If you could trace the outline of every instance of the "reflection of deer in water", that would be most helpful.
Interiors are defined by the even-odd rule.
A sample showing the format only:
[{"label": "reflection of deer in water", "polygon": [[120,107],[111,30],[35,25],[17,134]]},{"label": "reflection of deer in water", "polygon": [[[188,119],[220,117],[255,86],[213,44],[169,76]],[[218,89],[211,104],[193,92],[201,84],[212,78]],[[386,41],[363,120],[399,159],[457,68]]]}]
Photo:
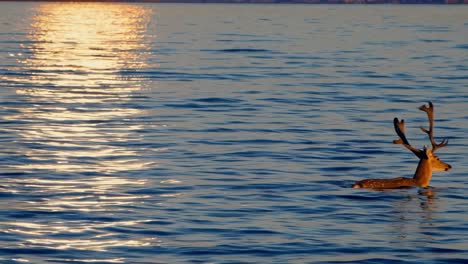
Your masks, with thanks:
[{"label": "reflection of deer in water", "polygon": [[402,177],[391,179],[368,179],[359,181],[354,184],[352,188],[375,188],[379,189],[390,188],[396,188],[416,186],[427,188],[432,176],[432,172],[447,171],[451,169],[450,165],[441,161],[438,157],[434,155],[436,150],[445,146],[449,143],[445,140],[438,144],[434,140],[433,132],[434,124],[434,109],[433,104],[429,101],[429,106],[423,105],[418,108],[427,113],[429,121],[429,130],[422,128],[420,129],[428,134],[430,141],[432,145],[432,149],[426,148],[426,147],[422,150],[412,147],[406,138],[405,133],[404,120],[399,121],[397,117],[394,120],[394,127],[399,139],[392,141],[396,144],[401,144],[415,154],[420,160],[413,178],[408,178]]}]

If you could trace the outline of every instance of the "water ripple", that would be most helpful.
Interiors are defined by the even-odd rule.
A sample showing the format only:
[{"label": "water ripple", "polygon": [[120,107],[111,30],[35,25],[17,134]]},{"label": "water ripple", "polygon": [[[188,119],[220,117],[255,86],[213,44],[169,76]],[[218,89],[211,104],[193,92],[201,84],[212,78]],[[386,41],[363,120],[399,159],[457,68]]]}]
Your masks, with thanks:
[{"label": "water ripple", "polygon": [[[414,7],[271,5],[246,6],[242,5],[170,5],[127,3],[54,3],[0,2],[0,10],[0,196],[0,263],[466,263],[467,246],[465,157],[466,105],[466,11],[462,8]],[[429,143],[418,128],[428,123],[417,107],[430,99],[436,104],[436,138],[450,138],[450,144],[439,153],[455,170],[434,175],[429,189],[359,190],[350,188],[356,179],[411,176],[417,161],[402,147],[394,144],[393,117],[406,119],[408,137],[417,148]]]}]

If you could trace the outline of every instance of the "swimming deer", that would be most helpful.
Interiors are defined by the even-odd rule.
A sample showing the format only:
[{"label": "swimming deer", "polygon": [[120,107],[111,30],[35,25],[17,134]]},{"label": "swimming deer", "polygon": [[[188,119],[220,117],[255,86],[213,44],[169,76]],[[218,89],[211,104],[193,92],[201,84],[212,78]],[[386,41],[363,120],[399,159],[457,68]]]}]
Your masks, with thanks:
[{"label": "swimming deer", "polygon": [[421,130],[427,134],[432,145],[432,149],[427,148],[426,146],[421,150],[413,147],[408,141],[405,135],[404,119],[398,121],[398,118],[394,118],[394,127],[399,139],[393,141],[394,144],[401,144],[416,155],[420,160],[414,175],[413,178],[402,177],[391,179],[368,179],[359,181],[354,184],[352,188],[373,188],[380,189],[397,188],[417,186],[424,188],[428,187],[432,176],[432,172],[447,171],[451,169],[451,165],[441,161],[435,154],[434,156],[435,151],[447,145],[449,141],[445,139],[440,143],[436,143],[434,136],[434,105],[429,101],[428,106],[422,105],[419,109],[427,113],[429,121],[429,131],[421,126]]}]

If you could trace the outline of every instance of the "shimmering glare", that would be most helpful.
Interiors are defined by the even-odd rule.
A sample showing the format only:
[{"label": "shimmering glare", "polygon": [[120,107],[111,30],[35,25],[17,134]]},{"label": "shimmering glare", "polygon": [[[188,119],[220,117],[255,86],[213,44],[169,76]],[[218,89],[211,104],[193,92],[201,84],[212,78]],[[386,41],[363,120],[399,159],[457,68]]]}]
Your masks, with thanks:
[{"label": "shimmering glare", "polygon": [[[113,227],[129,227],[142,224],[142,221],[124,221],[107,224],[95,223],[78,224],[78,225],[60,222],[53,223],[53,226],[47,225],[33,225],[29,223],[19,222],[8,224],[12,227],[5,232],[11,232],[29,235],[36,238],[27,239],[20,245],[24,247],[39,247],[59,249],[63,250],[70,249],[84,250],[105,251],[110,247],[116,247],[120,246],[131,247],[157,246],[160,242],[156,237],[147,237],[136,240],[128,239],[116,238],[113,233],[108,231],[104,232],[102,230],[108,230]],[[42,236],[49,236],[57,234],[73,234],[77,236],[81,233],[88,233],[90,232],[96,233],[93,239],[71,239],[69,238],[59,239],[42,238]]]},{"label": "shimmering glare", "polygon": [[[33,20],[31,34],[34,44],[30,47],[34,55],[23,62],[36,72],[32,82],[37,83],[76,87],[99,87],[103,84],[117,84],[126,82],[114,74],[122,67],[140,68],[144,66],[144,61],[138,58],[144,54],[146,46],[143,40],[145,27],[148,22],[150,12],[140,7],[128,5],[83,4],[63,5],[50,3],[41,5],[37,9],[37,14]],[[87,92],[101,92],[98,90],[86,89]],[[75,89],[81,93],[82,89]]]},{"label": "shimmering glare", "polygon": [[[144,110],[131,106],[132,94],[140,89],[139,82],[129,82],[118,75],[121,69],[137,69],[145,66],[145,60],[141,59],[148,47],[145,41],[145,31],[151,12],[140,7],[122,4],[111,5],[101,4],[62,4],[47,3],[37,6],[36,14],[33,18],[29,35],[31,39],[31,55],[21,61],[26,70],[33,73],[31,78],[25,80],[22,76],[6,76],[10,81],[31,82],[31,87],[18,87],[15,92],[30,103],[19,107],[15,106],[7,107],[11,114],[2,118],[11,121],[21,120],[29,123],[23,129],[13,128],[4,128],[18,134],[27,142],[41,145],[41,148],[28,148],[23,152],[30,160],[43,162],[20,164],[12,164],[14,168],[28,171],[36,169],[70,172],[85,172],[92,171],[110,173],[143,169],[149,166],[156,166],[156,162],[140,161],[138,152],[123,145],[115,146],[116,142],[136,141],[140,137],[134,132],[144,128],[140,123],[122,124],[122,120],[129,120],[140,115],[145,115]],[[97,124],[114,120],[111,130]],[[87,158],[88,164],[82,162]]]},{"label": "shimmering glare", "polygon": [[[149,45],[145,42],[146,27],[152,12],[141,7],[123,4],[78,3],[74,4],[43,3],[35,5],[28,35],[29,40],[24,48],[31,51],[27,54],[11,54],[22,67],[10,69],[28,73],[27,79],[24,75],[1,76],[1,80],[23,84],[16,87],[16,94],[22,103],[5,106],[4,110],[9,113],[1,118],[7,122],[16,123],[20,122],[22,126],[4,126],[1,131],[15,134],[21,143],[10,151],[24,158],[23,162],[11,162],[7,169],[19,172],[34,172],[31,177],[6,178],[0,179],[0,191],[7,193],[26,193],[37,197],[27,201],[16,201],[12,204],[1,203],[3,208],[21,208],[25,211],[48,212],[102,213],[109,214],[111,219],[114,212],[125,211],[143,204],[150,196],[131,192],[147,185],[147,179],[131,179],[123,177],[121,172],[138,171],[158,166],[156,161],[141,158],[144,148],[132,146],[133,141],[136,145],[142,136],[135,132],[146,128],[142,123],[131,121],[146,113],[133,104],[133,94],[141,90],[139,81],[128,81],[119,74],[122,69],[139,69],[145,67],[144,55]],[[112,229],[118,227],[132,228],[147,222],[141,219],[132,221],[101,220],[44,221],[40,218],[10,222],[1,222],[3,234],[27,236],[18,246],[25,248],[39,248],[105,251],[113,247],[138,247],[157,246],[160,242],[156,237],[139,235],[122,236]],[[125,263],[123,258],[105,259],[90,259],[79,260],[85,262]],[[57,173],[58,177],[47,178],[49,172]],[[29,262],[26,257],[15,262]]]}]

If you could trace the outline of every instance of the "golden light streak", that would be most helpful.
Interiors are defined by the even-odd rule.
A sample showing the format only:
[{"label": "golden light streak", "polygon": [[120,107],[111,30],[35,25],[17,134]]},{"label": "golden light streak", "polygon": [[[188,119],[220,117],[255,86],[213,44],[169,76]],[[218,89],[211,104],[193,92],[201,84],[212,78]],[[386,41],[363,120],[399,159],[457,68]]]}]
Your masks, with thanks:
[{"label": "golden light streak", "polygon": [[[33,238],[26,239],[20,246],[27,247],[31,246],[66,250],[71,249],[101,251],[106,251],[111,247],[122,247],[120,246],[131,247],[159,246],[161,241],[155,237],[147,237],[139,239],[123,239],[114,237],[115,234],[106,230],[112,227],[128,227],[137,226],[143,224],[148,221],[119,221],[108,223],[82,223],[71,221],[73,223],[55,222],[51,225],[39,224],[34,224],[26,222],[15,222],[5,223],[6,228],[5,233],[14,233],[32,236]],[[59,239],[41,238],[47,236],[67,233],[77,235],[88,232],[93,232],[97,234],[91,239]]]},{"label": "golden light streak", "polygon": [[[132,93],[140,90],[140,83],[136,81],[128,81],[119,74],[120,69],[134,69],[145,67],[145,54],[149,47],[145,35],[152,12],[139,6],[126,4],[86,3],[43,3],[37,6],[36,15],[32,21],[30,34],[32,55],[22,61],[26,70],[32,73],[32,77],[28,79],[20,76],[7,77],[22,83],[31,83],[30,87],[19,87],[16,92],[30,102],[26,107],[9,106],[14,114],[3,117],[7,120],[18,120],[29,121],[28,126],[14,131],[27,142],[33,142],[45,147],[23,150],[32,161],[49,161],[26,164],[14,164],[15,168],[27,171],[37,169],[71,172],[81,172],[94,171],[109,174],[121,171],[140,170],[157,164],[138,159],[139,154],[136,149],[131,149],[122,144],[116,145],[112,143],[136,140],[140,137],[135,131],[145,128],[138,123],[115,125],[110,129],[97,125],[101,122],[129,119],[145,114],[143,110],[135,107],[123,106],[125,102],[130,102]],[[91,161],[87,164],[81,161],[86,158]]]},{"label": "golden light streak", "polygon": [[[80,87],[99,87],[103,84],[118,84],[126,81],[116,77],[115,72],[122,68],[143,68],[146,62],[140,58],[146,53],[147,45],[144,40],[146,27],[149,22],[150,11],[137,6],[122,4],[90,3],[69,3],[65,4],[48,3],[38,6],[37,15],[33,21],[32,26],[34,30],[31,34],[34,38],[34,43],[31,48],[34,53],[33,57],[26,60],[25,64],[32,66],[36,73],[33,79],[35,83],[52,84],[61,86]],[[84,92],[78,88],[79,93]],[[87,90],[93,92],[96,90]]]},{"label": "golden light streak", "polygon": [[[3,130],[16,134],[21,143],[15,152],[30,162],[12,163],[8,169],[35,172],[27,177],[3,179],[0,189],[12,192],[38,195],[36,199],[1,205],[6,207],[53,212],[78,212],[111,215],[118,212],[129,212],[129,207],[137,207],[152,197],[146,194],[138,194],[138,190],[148,184],[148,180],[121,176],[128,172],[143,170],[157,166],[155,161],[142,158],[142,147],[137,144],[142,138],[138,130],[146,129],[145,125],[133,120],[146,113],[133,104],[133,94],[141,89],[139,81],[128,80],[120,74],[121,70],[138,69],[146,66],[145,54],[149,47],[146,39],[146,28],[151,16],[151,10],[135,5],[112,3],[39,3],[36,8],[29,36],[31,42],[27,48],[32,52],[25,54],[14,54],[22,65],[20,69],[28,74],[4,76],[0,78],[19,84],[16,91],[23,104],[6,106],[11,114],[1,118],[20,124],[16,127],[10,126]],[[131,227],[145,224],[145,220],[131,221],[92,221],[82,220],[62,222],[50,222],[35,218],[32,222],[2,222],[3,232],[21,234],[27,236],[18,246],[29,248],[34,247],[104,251],[114,247],[136,247],[157,246],[160,242],[157,238],[138,234],[123,235],[109,227]],[[107,262],[123,263],[125,259],[114,259]],[[62,238],[58,235],[72,234],[71,238]],[[90,263],[103,260],[87,259]]]}]

